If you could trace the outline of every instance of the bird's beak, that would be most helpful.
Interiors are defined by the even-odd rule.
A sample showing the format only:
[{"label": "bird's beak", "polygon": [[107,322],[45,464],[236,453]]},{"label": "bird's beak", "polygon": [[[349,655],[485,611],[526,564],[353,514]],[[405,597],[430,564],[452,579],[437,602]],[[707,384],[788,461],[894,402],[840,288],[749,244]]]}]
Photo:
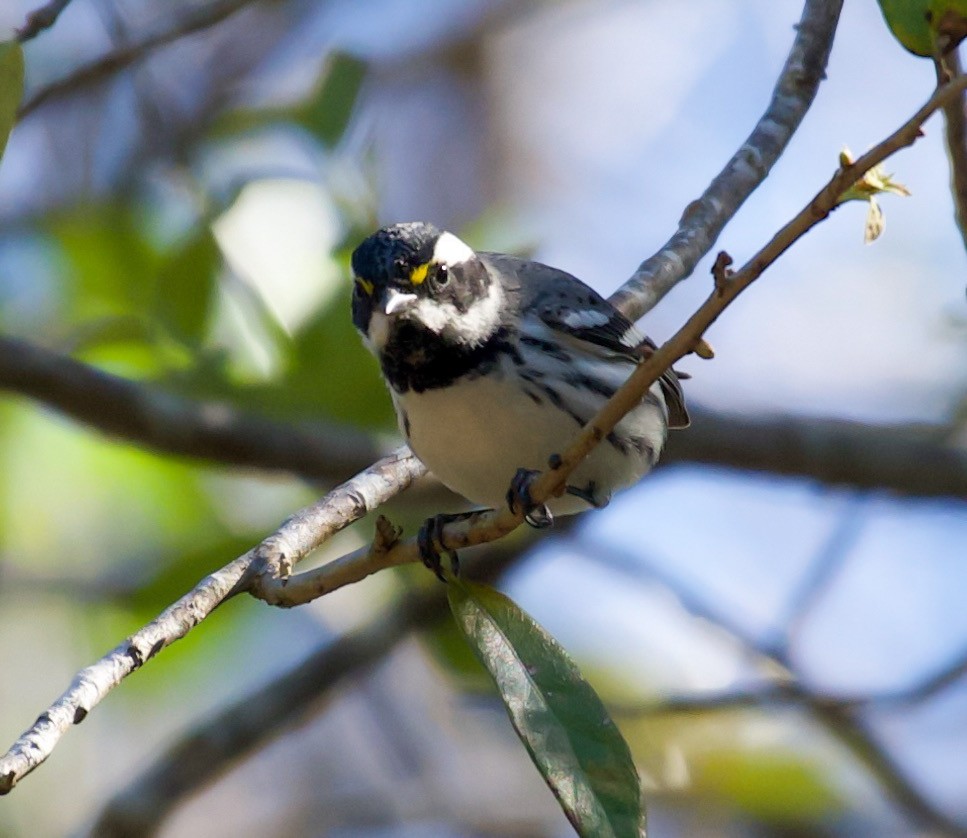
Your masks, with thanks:
[{"label": "bird's beak", "polygon": [[404,293],[390,287],[386,289],[379,302],[379,306],[385,315],[390,316],[411,306],[417,299],[417,295],[410,293]]}]

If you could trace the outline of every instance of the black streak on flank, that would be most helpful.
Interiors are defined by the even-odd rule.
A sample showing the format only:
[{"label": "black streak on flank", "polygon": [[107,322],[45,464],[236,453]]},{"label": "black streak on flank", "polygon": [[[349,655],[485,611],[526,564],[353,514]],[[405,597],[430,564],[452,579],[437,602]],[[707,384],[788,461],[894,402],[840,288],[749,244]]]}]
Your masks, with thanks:
[{"label": "black streak on flank", "polygon": [[583,427],[587,420],[574,411],[570,406],[566,404],[562,396],[557,390],[550,386],[545,384],[541,384],[540,388],[553,405],[572,418],[578,426]]},{"label": "black streak on flank", "polygon": [[566,363],[572,362],[572,356],[556,343],[527,335],[522,335],[520,339],[521,343],[534,348],[549,356]]}]

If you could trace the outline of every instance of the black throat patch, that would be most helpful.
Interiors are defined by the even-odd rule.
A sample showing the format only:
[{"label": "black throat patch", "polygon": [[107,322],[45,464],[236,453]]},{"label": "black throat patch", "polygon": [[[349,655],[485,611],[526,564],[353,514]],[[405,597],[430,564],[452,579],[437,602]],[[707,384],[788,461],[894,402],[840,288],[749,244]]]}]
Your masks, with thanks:
[{"label": "black throat patch", "polygon": [[397,393],[412,391],[417,393],[448,386],[460,379],[472,379],[490,372],[500,364],[502,354],[507,353],[517,364],[520,357],[511,329],[500,326],[484,343],[474,346],[451,344],[417,323],[406,321],[397,324],[379,357],[384,377]]}]

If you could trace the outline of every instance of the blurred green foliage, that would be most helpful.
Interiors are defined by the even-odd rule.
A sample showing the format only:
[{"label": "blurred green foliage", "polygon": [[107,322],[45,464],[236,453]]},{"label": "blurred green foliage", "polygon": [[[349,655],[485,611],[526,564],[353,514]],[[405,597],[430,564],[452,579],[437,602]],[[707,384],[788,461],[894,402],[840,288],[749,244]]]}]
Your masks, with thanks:
[{"label": "blurred green foliage", "polygon": [[4,152],[9,135],[16,119],[16,113],[23,93],[24,77],[24,57],[20,44],[14,41],[0,42],[0,157]]}]

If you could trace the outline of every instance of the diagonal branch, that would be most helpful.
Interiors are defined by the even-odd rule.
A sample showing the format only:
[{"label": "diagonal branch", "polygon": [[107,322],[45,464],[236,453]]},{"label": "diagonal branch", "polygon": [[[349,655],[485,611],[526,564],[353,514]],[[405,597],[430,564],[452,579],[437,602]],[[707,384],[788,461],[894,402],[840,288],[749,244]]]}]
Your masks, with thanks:
[{"label": "diagonal branch", "polygon": [[631,320],[637,320],[654,307],[674,285],[691,274],[700,259],[709,252],[724,227],[754,190],[760,185],[782,153],[807,112],[825,75],[825,70],[842,6],[842,0],[807,0],[797,30],[797,34],[766,110],[750,135],[700,197],[686,207],[676,232],[657,253],[643,262],[628,281],[608,299]]},{"label": "diagonal branch", "polygon": [[[409,592],[384,609],[370,623],[331,642],[268,683],[244,695],[192,727],[108,802],[97,818],[91,833],[102,837],[153,834],[177,805],[300,721],[308,711],[318,712],[322,703],[350,676],[358,675],[387,656],[415,630],[431,626],[447,614],[446,587],[436,584]],[[466,564],[467,577],[490,582],[501,574],[520,556],[522,550],[497,543]]]},{"label": "diagonal branch", "polygon": [[[317,504],[295,515],[264,543],[207,578],[147,626],[77,676],[73,684],[0,759],[0,793],[8,792],[20,778],[44,761],[67,729],[82,720],[93,706],[138,666],[185,634],[228,597],[244,589],[262,597],[273,586],[276,604],[294,604],[335,589],[323,572],[284,579],[290,566],[335,532],[406,488],[425,469],[409,451],[402,449],[328,495]],[[799,238],[827,217],[838,204],[840,196],[867,171],[893,153],[917,141],[923,121],[967,88],[967,76],[961,76],[944,85],[902,126],[851,165],[840,168],[822,190],[737,273],[728,272],[729,257],[722,253],[716,262],[715,287],[711,295],[674,336],[637,367],[635,372],[555,461],[530,487],[533,500],[540,504],[562,489],[569,474],[627,413],[666,369],[690,352],[721,313]],[[515,529],[523,521],[522,513],[506,509],[484,512],[458,524],[447,524],[442,533],[443,546],[452,549],[491,541]],[[336,577],[344,584],[379,569],[419,559],[416,542],[391,545],[383,543],[366,555],[337,561]]]},{"label": "diagonal branch", "polygon": [[211,2],[192,9],[167,27],[148,34],[138,40],[80,66],[64,77],[38,89],[21,105],[17,113],[18,120],[22,120],[42,105],[73,91],[98,83],[146,57],[153,50],[218,24],[256,0],[211,0]]},{"label": "diagonal branch", "polygon": [[30,12],[27,16],[25,23],[17,32],[17,40],[22,43],[32,39],[43,31],[52,27],[60,15],[72,0],[51,0],[44,5]]},{"label": "diagonal branch", "polygon": [[[727,270],[732,258],[721,252],[713,270],[715,281],[712,293],[680,330],[637,367],[634,372],[547,469],[529,487],[530,497],[538,505],[563,492],[568,476],[642,398],[654,382],[677,361],[690,353],[725,309],[803,235],[832,214],[844,192],[872,168],[897,151],[913,144],[922,134],[921,127],[925,120],[967,88],[967,75],[962,75],[940,88],[906,123],[853,163],[840,168],[813,199],[737,272]],[[377,569],[420,560],[415,538],[386,549],[363,549],[319,568],[293,577],[281,575],[269,565],[254,577],[250,592],[275,605],[293,606],[307,602],[333,590],[335,586],[366,576]],[[506,507],[476,513],[461,521],[447,523],[441,534],[441,546],[450,550],[486,543],[508,534],[523,522],[523,512]]]},{"label": "diagonal branch", "polygon": [[79,672],[69,687],[14,744],[0,759],[0,794],[6,794],[27,774],[41,764],[72,725],[79,724],[100,701],[125,678],[168,645],[183,637],[224,601],[243,590],[252,568],[270,556],[296,562],[330,537],[408,487],[426,469],[407,449],[400,449],[334,490],[317,503],[295,514],[259,545],[205,578],[191,591],[164,611],[150,623],[125,640],[98,661]]}]

